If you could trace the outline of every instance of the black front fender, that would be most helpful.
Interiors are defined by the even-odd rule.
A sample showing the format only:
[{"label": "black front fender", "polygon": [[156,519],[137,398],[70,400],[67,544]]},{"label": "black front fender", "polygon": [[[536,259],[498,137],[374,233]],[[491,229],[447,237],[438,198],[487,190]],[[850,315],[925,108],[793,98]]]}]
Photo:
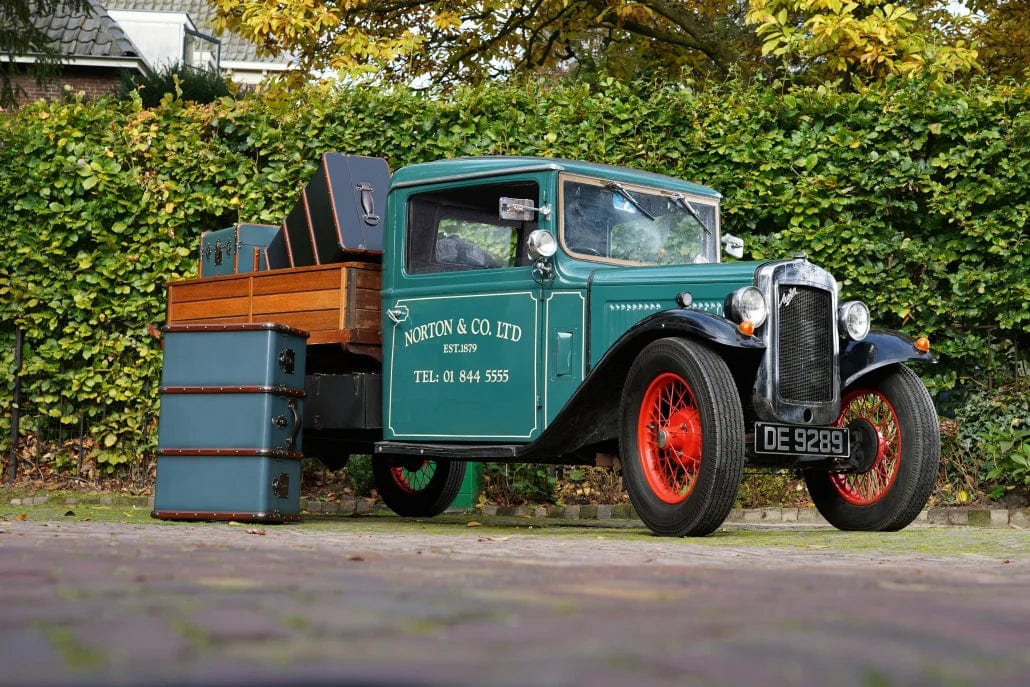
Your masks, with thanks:
[{"label": "black front fender", "polygon": [[583,382],[537,441],[535,448],[544,453],[563,453],[588,445],[614,439],[617,435],[618,412],[623,386],[629,370],[640,351],[651,342],[664,337],[682,337],[707,343],[717,350],[736,349],[754,368],[766,348],[758,337],[742,335],[732,322],[709,313],[681,308],[654,313],[633,326],[617,339],[591,368]]},{"label": "black front fender", "polygon": [[841,387],[845,389],[867,374],[891,364],[909,362],[936,363],[936,357],[930,352],[922,352],[915,348],[913,339],[900,333],[884,331],[872,331],[863,341],[849,341],[840,356],[840,365]]},{"label": "black front fender", "polygon": [[642,346],[637,344],[641,341],[649,341],[668,336],[681,336],[727,347],[760,351],[764,351],[765,345],[759,338],[742,334],[732,322],[724,318],[703,311],[679,308],[657,312],[642,320],[628,330],[615,342],[598,363],[599,365],[612,353],[629,345],[639,350]]}]

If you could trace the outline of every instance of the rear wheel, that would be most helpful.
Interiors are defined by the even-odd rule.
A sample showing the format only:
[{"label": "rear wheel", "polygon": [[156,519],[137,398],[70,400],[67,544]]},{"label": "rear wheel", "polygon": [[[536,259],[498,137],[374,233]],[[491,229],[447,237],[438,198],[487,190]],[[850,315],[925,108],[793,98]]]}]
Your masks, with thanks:
[{"label": "rear wheel", "polygon": [[623,473],[632,504],[644,523],[656,534],[667,536],[706,536],[721,525],[732,507],[742,475],[745,460],[743,415],[736,386],[725,362],[710,349],[691,341],[671,338],[658,340],[643,349],[629,372],[621,403],[620,450]]},{"label": "rear wheel", "polygon": [[809,471],[804,474],[807,486],[816,508],[833,525],[842,530],[893,531],[901,529],[911,523],[926,504],[932,491],[939,467],[940,439],[936,413],[928,393],[918,376],[906,367],[898,365],[882,376],[863,382],[845,393],[838,425],[860,429],[868,438],[868,468],[859,473]]},{"label": "rear wheel", "polygon": [[458,494],[465,475],[466,464],[462,461],[439,461],[391,456],[373,458],[372,469],[376,489],[386,505],[397,514],[406,517],[430,517],[440,514],[452,504]]}]

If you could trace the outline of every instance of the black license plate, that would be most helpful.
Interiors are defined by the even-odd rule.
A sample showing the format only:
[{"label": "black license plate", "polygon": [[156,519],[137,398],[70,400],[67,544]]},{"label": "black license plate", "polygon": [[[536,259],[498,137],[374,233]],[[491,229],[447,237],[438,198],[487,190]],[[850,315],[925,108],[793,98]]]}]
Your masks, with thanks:
[{"label": "black license plate", "polygon": [[845,428],[835,427],[810,427],[760,422],[755,424],[754,449],[756,453],[782,455],[809,455],[846,457],[850,455],[849,431]]}]

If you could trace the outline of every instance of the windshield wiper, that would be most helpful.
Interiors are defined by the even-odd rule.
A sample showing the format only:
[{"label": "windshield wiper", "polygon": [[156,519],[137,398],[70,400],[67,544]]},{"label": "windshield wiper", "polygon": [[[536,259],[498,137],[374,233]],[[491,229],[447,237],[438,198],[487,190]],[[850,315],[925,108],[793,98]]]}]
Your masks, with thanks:
[{"label": "windshield wiper", "polygon": [[699,214],[685,198],[682,194],[677,193],[672,195],[672,198],[692,216],[702,227],[706,233],[711,237],[712,233]]},{"label": "windshield wiper", "polygon": [[610,181],[605,184],[605,188],[609,190],[615,190],[627,200],[640,212],[650,220],[655,221],[656,217],[649,212],[620,184],[614,181]]}]

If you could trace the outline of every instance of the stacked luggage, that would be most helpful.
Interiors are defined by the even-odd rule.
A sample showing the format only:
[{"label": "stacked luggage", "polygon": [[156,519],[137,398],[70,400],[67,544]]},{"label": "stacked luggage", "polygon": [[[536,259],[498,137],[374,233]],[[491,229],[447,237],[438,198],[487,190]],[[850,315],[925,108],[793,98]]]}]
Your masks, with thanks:
[{"label": "stacked luggage", "polygon": [[327,153],[320,160],[317,172],[303,190],[299,200],[280,226],[245,223],[202,234],[199,259],[199,275],[204,278],[287,268],[331,264],[346,260],[379,261],[383,245],[383,228],[389,177],[388,165],[384,159]]},{"label": "stacked luggage", "polygon": [[[218,310],[191,317],[191,323],[165,326],[156,488],[153,517],[164,519],[280,522],[298,520],[302,450],[302,428],[307,332],[281,324],[253,321],[252,315]],[[349,315],[357,328],[363,312],[359,304],[361,274],[372,272],[378,305],[378,266],[383,244],[383,229],[389,173],[386,160],[328,153],[321,157],[318,170],[281,226],[244,223],[201,235],[198,279],[185,284],[197,288],[228,289],[224,299],[208,299],[212,303],[235,303],[241,299],[235,283],[263,272],[302,268],[285,274],[302,287],[320,275],[308,273],[320,266],[353,261],[353,268],[341,271],[354,283],[354,298]],[[378,309],[364,328],[378,329]]]},{"label": "stacked luggage", "polygon": [[307,333],[277,324],[170,325],[164,328],[164,362],[162,375],[156,487],[153,517],[166,519],[280,522],[299,519],[299,506],[302,448],[301,444]]}]

